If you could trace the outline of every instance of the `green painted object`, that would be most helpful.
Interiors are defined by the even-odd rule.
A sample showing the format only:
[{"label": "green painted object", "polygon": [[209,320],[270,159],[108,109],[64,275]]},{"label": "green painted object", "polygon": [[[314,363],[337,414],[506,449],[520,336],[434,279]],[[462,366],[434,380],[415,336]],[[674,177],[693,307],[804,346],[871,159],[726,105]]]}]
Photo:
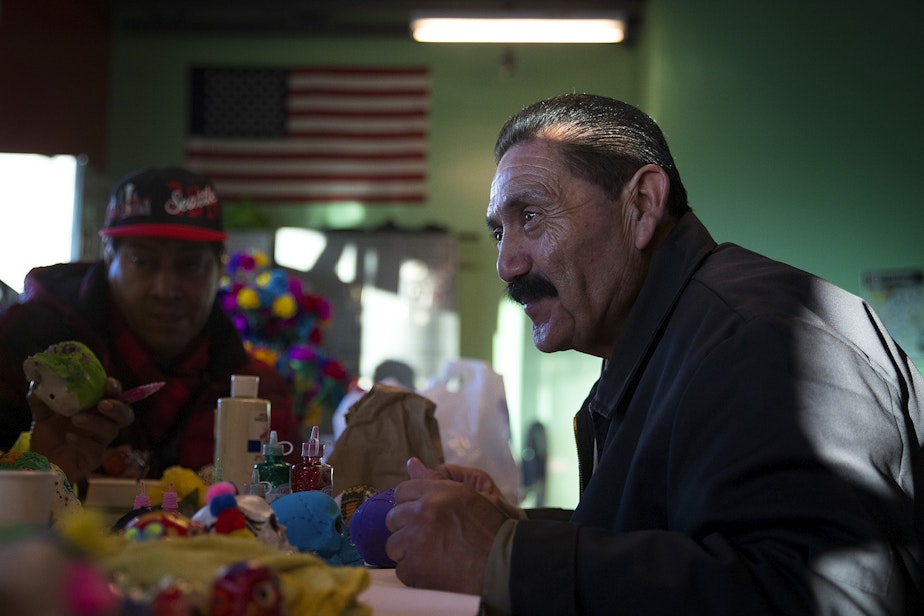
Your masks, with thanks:
[{"label": "green painted object", "polygon": [[65,341],[56,344],[26,359],[23,365],[26,378],[32,382],[31,392],[54,411],[69,416],[93,406],[103,397],[105,386],[106,372],[96,356],[85,344],[77,341]]}]

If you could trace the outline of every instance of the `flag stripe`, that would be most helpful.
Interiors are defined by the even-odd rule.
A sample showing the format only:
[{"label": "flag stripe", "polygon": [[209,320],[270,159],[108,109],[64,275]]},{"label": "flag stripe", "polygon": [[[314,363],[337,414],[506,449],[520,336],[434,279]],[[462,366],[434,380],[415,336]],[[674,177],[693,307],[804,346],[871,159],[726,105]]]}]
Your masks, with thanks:
[{"label": "flag stripe", "polygon": [[288,121],[287,134],[293,137],[298,136],[303,132],[323,129],[354,132],[365,131],[376,131],[384,134],[389,132],[396,133],[403,131],[427,131],[427,124],[425,120],[418,118],[359,118],[329,117],[325,118],[315,117],[299,118]]},{"label": "flag stripe", "polygon": [[336,173],[332,171],[328,173],[306,171],[299,173],[282,173],[275,171],[265,173],[237,174],[224,175],[220,173],[212,174],[212,180],[224,180],[228,182],[238,181],[242,183],[271,179],[277,182],[298,182],[308,180],[363,181],[402,182],[406,183],[410,181],[417,182],[425,180],[425,174],[409,172],[405,173],[390,173],[386,174],[371,172],[364,174],[352,172]]},{"label": "flag stripe", "polygon": [[215,141],[203,140],[190,140],[187,150],[189,156],[215,157],[251,155],[261,156],[293,157],[318,155],[354,154],[358,156],[401,154],[425,157],[426,151],[423,141],[414,139],[398,139],[388,140],[383,143],[378,139],[365,140],[361,139],[285,139],[278,143],[271,140],[256,140],[228,139]]},{"label": "flag stripe", "polygon": [[255,161],[249,160],[242,163],[237,161],[229,162],[206,162],[198,166],[198,171],[212,178],[261,177],[269,181],[275,174],[307,176],[328,175],[332,176],[375,175],[384,179],[392,176],[410,174],[417,176],[426,177],[425,166],[415,161],[371,161],[360,163],[355,161],[329,160],[303,161],[297,162]]},{"label": "flag stripe", "polygon": [[420,130],[369,131],[365,126],[354,130],[326,130],[320,129],[300,131],[290,133],[291,137],[313,140],[333,139],[338,140],[375,140],[380,139],[389,141],[400,139],[412,139],[421,144],[426,145],[426,131]]},{"label": "flag stripe", "polygon": [[328,181],[321,183],[299,181],[289,182],[256,183],[234,180],[227,182],[226,190],[246,194],[258,192],[265,201],[274,203],[287,202],[291,200],[360,202],[367,201],[375,203],[382,203],[394,200],[400,200],[415,203],[421,202],[422,183],[410,182],[406,183],[384,184],[380,182],[366,182],[358,181],[340,182]]},{"label": "flag stripe", "polygon": [[295,99],[291,97],[287,102],[288,115],[296,117],[315,114],[322,114],[326,116],[364,118],[362,117],[383,118],[414,118],[420,120],[426,120],[428,110],[416,100],[410,101],[406,99],[394,100],[386,100],[380,99],[376,101],[347,99],[341,100],[323,100],[308,97]]},{"label": "flag stripe", "polygon": [[198,171],[205,173],[207,168],[213,173],[225,170],[236,173],[246,173],[248,169],[262,166],[280,169],[287,166],[298,167],[310,165],[319,166],[327,165],[348,168],[359,168],[365,166],[383,168],[393,168],[396,164],[405,167],[412,166],[416,169],[426,170],[426,160],[424,154],[412,153],[400,153],[359,155],[348,153],[341,154],[333,153],[310,153],[293,155],[271,152],[262,154],[248,153],[225,153],[221,155],[191,156],[187,159],[188,163],[196,167]]},{"label": "flag stripe", "polygon": [[366,203],[423,203],[426,199],[427,147],[429,104],[429,70],[425,67],[301,67],[283,71],[276,69],[200,68],[194,70],[190,131],[186,142],[187,166],[212,177],[221,198],[227,201],[246,200],[271,203],[305,203],[346,201]]},{"label": "flag stripe", "polygon": [[310,95],[321,98],[338,99],[348,99],[352,98],[361,99],[375,96],[385,101],[414,99],[418,100],[423,96],[427,95],[426,87],[372,88],[367,86],[362,89],[355,87],[330,87],[326,85],[300,82],[289,80],[290,85],[288,89],[289,95],[296,98],[301,96]]}]

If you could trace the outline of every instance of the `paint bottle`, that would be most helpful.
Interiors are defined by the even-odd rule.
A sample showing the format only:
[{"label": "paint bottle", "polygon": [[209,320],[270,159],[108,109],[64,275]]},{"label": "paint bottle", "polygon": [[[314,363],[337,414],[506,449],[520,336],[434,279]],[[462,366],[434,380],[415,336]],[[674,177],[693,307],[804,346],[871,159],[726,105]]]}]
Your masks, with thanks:
[{"label": "paint bottle", "polygon": [[260,482],[266,485],[265,499],[269,504],[280,497],[291,493],[292,466],[284,461],[284,456],[292,452],[293,446],[291,442],[286,441],[278,442],[276,430],[271,430],[268,440],[262,447],[264,461],[254,466],[254,470],[257,474]]},{"label": "paint bottle", "polygon": [[140,492],[134,498],[132,510],[143,510],[152,511],[152,504],[149,496],[147,495],[145,483],[142,479],[140,482]]},{"label": "paint bottle", "polygon": [[266,484],[260,481],[259,472],[256,468],[252,471],[251,482],[244,485],[243,494],[248,495],[255,495],[265,499],[266,497]]},{"label": "paint bottle", "polygon": [[271,408],[269,401],[258,397],[259,377],[248,375],[231,375],[231,396],[218,399],[215,421],[215,465],[220,467],[222,480],[233,483],[242,492],[244,484],[249,483],[255,464],[262,462],[262,445],[269,433]]},{"label": "paint bottle", "polygon": [[171,482],[168,487],[163,493],[161,509],[166,512],[176,513],[179,507],[178,494],[174,488],[174,484]]},{"label": "paint bottle", "polygon": [[317,490],[333,496],[333,468],[328,464],[322,461],[323,447],[320,442],[318,426],[313,426],[309,440],[302,443],[301,460],[293,466],[292,477],[292,492]]}]

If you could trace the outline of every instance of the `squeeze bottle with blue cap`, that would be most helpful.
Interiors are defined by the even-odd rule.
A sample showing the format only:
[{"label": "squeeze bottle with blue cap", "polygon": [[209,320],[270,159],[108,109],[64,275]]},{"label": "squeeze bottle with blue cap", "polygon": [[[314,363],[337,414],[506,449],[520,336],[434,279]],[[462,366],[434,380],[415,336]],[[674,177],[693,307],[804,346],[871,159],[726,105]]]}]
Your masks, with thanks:
[{"label": "squeeze bottle with blue cap", "polygon": [[258,397],[259,377],[254,375],[231,375],[231,396],[218,399],[215,420],[215,461],[216,467],[220,462],[222,480],[232,482],[241,492],[245,484],[249,483],[255,464],[262,462],[262,445],[269,433],[271,410],[269,401]]},{"label": "squeeze bottle with blue cap", "polygon": [[283,457],[293,450],[292,442],[285,441],[279,442],[277,438],[277,434],[274,429],[270,434],[268,442],[264,443],[262,448],[264,461],[255,465],[254,470],[258,475],[259,481],[267,485],[265,496],[266,502],[271,503],[280,497],[291,493],[292,466],[284,461]]}]

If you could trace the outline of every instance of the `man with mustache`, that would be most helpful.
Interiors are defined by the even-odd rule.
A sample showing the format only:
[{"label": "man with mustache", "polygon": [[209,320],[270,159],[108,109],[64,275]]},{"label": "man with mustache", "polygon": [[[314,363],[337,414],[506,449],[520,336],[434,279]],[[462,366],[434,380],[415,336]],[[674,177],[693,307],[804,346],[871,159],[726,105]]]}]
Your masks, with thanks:
[{"label": "man with mustache", "polygon": [[570,94],[538,102],[513,116],[502,129],[495,150],[497,165],[486,219],[498,246],[497,272],[533,323],[534,345],[543,352],[572,349],[602,358],[601,375],[574,419],[582,493],[575,511],[524,511],[505,501],[484,472],[448,465],[429,470],[414,458],[408,462],[409,479],[396,488],[396,505],[388,515],[388,554],[397,564],[397,575],[407,585],[479,594],[487,614],[663,614],[667,615],[856,614],[924,614],[924,379],[863,300],[813,276],[731,244],[717,245],[689,207],[683,184],[661,131],[647,115],[630,105],[600,96]]},{"label": "man with mustache", "polygon": [[[177,465],[196,470],[212,462],[214,454],[214,411],[218,398],[229,396],[231,374],[259,375],[259,395],[271,401],[271,426],[282,440],[297,440],[299,430],[287,384],[275,369],[249,357],[230,318],[215,304],[226,238],[220,201],[209,179],[178,166],[144,168],[125,176],[113,189],[102,231],[104,258],[93,263],[67,263],[32,269],[26,278],[23,301],[0,314],[0,449],[8,449],[20,435],[29,436],[30,447],[60,466],[72,482],[79,482],[106,462],[102,469],[116,475],[158,477],[170,466]],[[29,392],[22,368],[24,358],[63,340],[80,340],[94,351],[109,375],[106,396],[97,406],[70,417],[55,414]],[[166,385],[150,397],[129,406],[119,399],[120,391],[161,380]]]}]

